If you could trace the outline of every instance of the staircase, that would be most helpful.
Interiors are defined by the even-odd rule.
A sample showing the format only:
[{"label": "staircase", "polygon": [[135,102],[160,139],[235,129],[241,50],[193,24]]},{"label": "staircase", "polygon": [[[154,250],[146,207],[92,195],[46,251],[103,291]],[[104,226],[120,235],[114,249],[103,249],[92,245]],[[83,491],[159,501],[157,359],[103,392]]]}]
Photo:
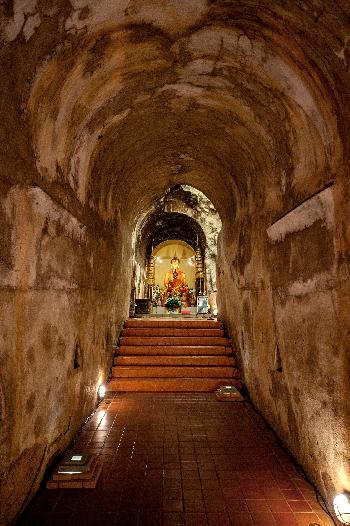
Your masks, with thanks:
[{"label": "staircase", "polygon": [[107,389],[112,391],[145,392],[182,392],[211,391],[222,385],[232,385],[240,389],[239,373],[230,345],[230,341],[225,337],[222,323],[214,320],[196,319],[179,320],[142,318],[127,320],[121,335],[118,348],[114,360],[113,373]]}]

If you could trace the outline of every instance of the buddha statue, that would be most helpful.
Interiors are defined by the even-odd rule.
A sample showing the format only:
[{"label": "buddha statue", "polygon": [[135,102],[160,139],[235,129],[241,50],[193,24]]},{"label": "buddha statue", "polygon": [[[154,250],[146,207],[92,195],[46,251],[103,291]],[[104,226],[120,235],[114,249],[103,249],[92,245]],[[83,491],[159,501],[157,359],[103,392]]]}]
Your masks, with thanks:
[{"label": "buddha statue", "polygon": [[163,306],[169,296],[176,296],[180,298],[183,306],[189,306],[190,304],[188,294],[188,288],[186,282],[185,273],[179,268],[180,264],[179,258],[175,254],[171,261],[171,268],[166,274],[164,280],[164,289],[161,298],[161,302]]},{"label": "buddha statue", "polygon": [[180,261],[175,255],[171,260],[171,270],[166,273],[164,280],[164,286],[171,286],[172,290],[178,289],[181,286],[186,284],[185,275],[183,271],[179,269]]}]

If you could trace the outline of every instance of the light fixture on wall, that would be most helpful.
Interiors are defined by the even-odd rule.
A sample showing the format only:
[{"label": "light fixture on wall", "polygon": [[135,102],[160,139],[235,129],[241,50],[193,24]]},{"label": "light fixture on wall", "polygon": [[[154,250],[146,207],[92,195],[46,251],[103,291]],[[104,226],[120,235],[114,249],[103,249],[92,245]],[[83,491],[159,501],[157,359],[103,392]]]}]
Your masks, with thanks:
[{"label": "light fixture on wall", "polygon": [[337,518],[341,523],[346,525],[350,525],[350,492],[344,492],[341,494],[336,495],[333,501],[334,510]]},{"label": "light fixture on wall", "polygon": [[103,399],[105,396],[106,392],[106,388],[104,384],[101,384],[98,389],[98,395],[99,399]]}]

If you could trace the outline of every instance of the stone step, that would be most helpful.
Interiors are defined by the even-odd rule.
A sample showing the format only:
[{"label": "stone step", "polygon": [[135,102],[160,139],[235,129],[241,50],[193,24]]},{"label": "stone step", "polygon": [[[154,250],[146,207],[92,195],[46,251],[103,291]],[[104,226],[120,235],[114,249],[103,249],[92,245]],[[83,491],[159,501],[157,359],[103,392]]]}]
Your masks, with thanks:
[{"label": "stone step", "polygon": [[142,355],[146,356],[153,355],[157,356],[166,355],[179,355],[198,356],[211,355],[215,356],[226,355],[231,355],[232,351],[230,347],[221,345],[220,346],[214,345],[210,346],[196,345],[192,346],[188,345],[184,346],[180,345],[175,346],[171,344],[167,345],[131,345],[123,345],[116,349],[118,356],[135,355]]},{"label": "stone step", "polygon": [[146,337],[157,336],[167,336],[190,337],[224,337],[224,331],[219,328],[189,328],[167,327],[156,327],[140,328],[136,328],[127,328],[122,331],[122,337],[131,336]]},{"label": "stone step", "polygon": [[180,345],[185,346],[196,346],[201,345],[206,346],[210,345],[217,346],[229,346],[230,344],[229,339],[222,337],[191,337],[187,336],[179,337],[174,336],[160,337],[149,337],[145,336],[141,337],[133,336],[122,336],[120,339],[120,346],[128,345],[139,346],[163,346],[167,345],[178,346]]},{"label": "stone step", "polygon": [[140,319],[136,318],[134,319],[128,319],[125,323],[125,328],[155,328],[159,327],[166,328],[164,327],[179,328],[200,328],[207,329],[211,328],[216,329],[223,329],[223,323],[216,320],[208,320],[200,319],[202,320],[192,319],[184,320],[162,319],[152,319],[142,318]]},{"label": "stone step", "polygon": [[233,357],[221,356],[214,356],[208,355],[204,356],[200,355],[195,355],[191,356],[187,355],[178,355],[174,356],[168,355],[160,356],[162,355],[138,355],[136,356],[132,355],[130,356],[118,356],[114,358],[114,365],[117,366],[149,365],[158,366],[164,365],[183,366],[227,366],[232,367],[236,365],[235,359]]},{"label": "stone step", "polygon": [[208,367],[174,366],[114,366],[112,370],[114,378],[143,378],[141,377],[160,378],[164,377],[171,378],[197,378],[211,378],[218,377],[235,378],[239,374],[237,369],[233,367],[222,367],[218,366],[212,367]]},{"label": "stone step", "polygon": [[239,389],[242,387],[240,380],[223,378],[132,378],[130,379],[112,378],[107,385],[107,390],[110,391],[121,392],[125,391],[130,392],[210,392],[224,385],[232,385]]},{"label": "stone step", "polygon": [[225,337],[222,323],[215,320],[191,319],[146,319],[127,319],[117,349],[112,370],[113,376],[107,387],[109,390],[131,392],[135,391],[144,392],[194,392],[198,391],[209,392],[223,385],[232,385],[240,389],[239,371],[236,366],[236,361],[232,355],[231,340]]}]

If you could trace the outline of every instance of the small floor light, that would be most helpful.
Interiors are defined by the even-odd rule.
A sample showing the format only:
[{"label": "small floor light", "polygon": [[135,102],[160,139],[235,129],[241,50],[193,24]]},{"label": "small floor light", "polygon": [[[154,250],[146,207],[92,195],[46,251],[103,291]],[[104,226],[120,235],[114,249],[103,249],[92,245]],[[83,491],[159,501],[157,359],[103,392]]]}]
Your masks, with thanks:
[{"label": "small floor light", "polygon": [[336,496],[333,501],[334,510],[337,518],[341,523],[346,525],[350,525],[350,508],[349,493],[345,492]]},{"label": "small floor light", "polygon": [[106,388],[104,384],[101,384],[98,389],[98,396],[101,400],[102,399],[105,397],[106,392]]},{"label": "small floor light", "polygon": [[58,469],[58,473],[61,474],[71,475],[74,474],[81,474],[86,472],[90,469],[93,458],[91,455],[85,454],[71,454],[65,457],[64,461],[59,465]]}]

